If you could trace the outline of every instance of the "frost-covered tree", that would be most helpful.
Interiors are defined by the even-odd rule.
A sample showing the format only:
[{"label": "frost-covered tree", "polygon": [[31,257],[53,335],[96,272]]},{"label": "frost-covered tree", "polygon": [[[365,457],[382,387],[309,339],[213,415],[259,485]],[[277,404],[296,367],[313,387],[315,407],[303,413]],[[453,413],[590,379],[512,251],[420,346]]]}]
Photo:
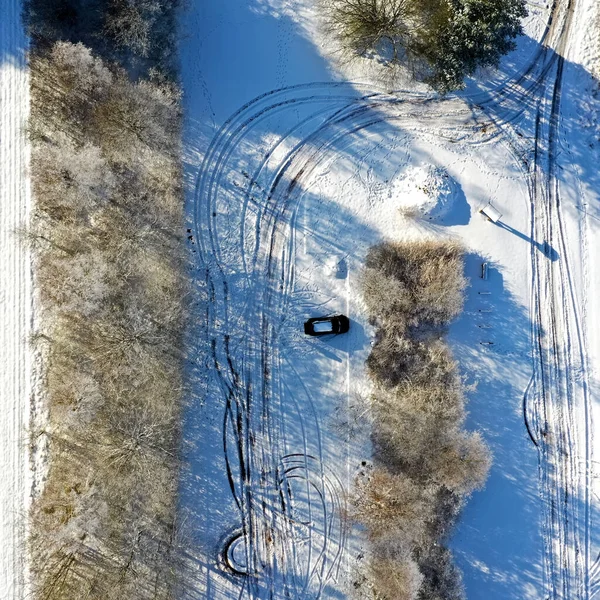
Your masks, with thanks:
[{"label": "frost-covered tree", "polygon": [[141,56],[147,56],[152,42],[151,29],[161,11],[161,3],[155,0],[109,0],[105,31],[116,43],[120,47],[127,48]]},{"label": "frost-covered tree", "polygon": [[106,10],[104,16],[104,27],[103,32],[114,45],[116,49],[124,50],[139,59],[144,59],[149,62],[156,62],[155,66],[167,67],[170,61],[174,41],[173,30],[174,9],[178,6],[179,0],[107,0]]}]

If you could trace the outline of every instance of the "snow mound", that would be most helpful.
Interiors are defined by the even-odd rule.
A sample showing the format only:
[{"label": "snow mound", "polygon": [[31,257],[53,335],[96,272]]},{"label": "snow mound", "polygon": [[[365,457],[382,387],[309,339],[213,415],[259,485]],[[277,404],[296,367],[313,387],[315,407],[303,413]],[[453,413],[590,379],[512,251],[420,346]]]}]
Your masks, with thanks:
[{"label": "snow mound", "polygon": [[402,214],[414,217],[426,217],[432,220],[439,219],[447,214],[452,207],[458,191],[458,185],[444,168],[429,165],[412,167],[403,172],[401,176],[391,182],[390,195],[398,204]]}]

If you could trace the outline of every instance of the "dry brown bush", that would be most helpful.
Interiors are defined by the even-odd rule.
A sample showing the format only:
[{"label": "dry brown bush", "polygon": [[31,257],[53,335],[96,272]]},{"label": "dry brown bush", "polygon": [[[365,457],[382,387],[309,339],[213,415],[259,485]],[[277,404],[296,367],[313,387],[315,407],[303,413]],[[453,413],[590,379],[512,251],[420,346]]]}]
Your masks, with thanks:
[{"label": "dry brown bush", "polygon": [[432,463],[431,456],[436,453],[441,443],[440,438],[440,427],[445,423],[440,423],[417,414],[408,415],[399,412],[380,417],[386,422],[378,422],[372,436],[374,446],[379,460],[395,472],[405,473],[416,481],[426,482],[432,479],[431,467]]},{"label": "dry brown bush", "polygon": [[489,450],[479,433],[468,433],[458,430],[450,431],[442,436],[442,443],[437,447],[436,452],[432,454],[430,466],[432,477],[436,482],[444,486],[451,491],[463,497],[468,495],[475,490],[483,487],[491,465],[491,459]]},{"label": "dry brown bush", "polygon": [[408,476],[393,474],[382,468],[375,467],[372,472],[356,480],[356,492],[353,499],[354,517],[365,526],[369,538],[382,548],[382,542],[386,541],[401,540],[409,547],[422,542],[426,533],[427,523],[433,516],[433,504],[425,488],[416,484]]},{"label": "dry brown bush", "polygon": [[372,591],[375,598],[418,598],[422,600],[460,600],[463,596],[459,574],[452,562],[451,554],[442,545],[456,519],[465,497],[482,486],[490,466],[489,452],[480,435],[463,431],[466,387],[443,337],[446,324],[460,312],[466,283],[463,273],[461,248],[453,243],[415,242],[399,244],[380,244],[369,251],[362,283],[364,295],[371,317],[379,326],[375,343],[367,363],[375,388],[372,399],[374,460],[377,465],[371,476],[357,479],[356,516],[364,526],[372,546],[365,588]]},{"label": "dry brown bush", "polygon": [[417,380],[407,380],[391,390],[387,390],[383,392],[392,397],[399,411],[408,414],[420,414],[439,422],[446,422],[454,425],[462,423],[464,416],[464,400],[461,382],[457,379],[447,384],[443,378],[441,382],[437,379],[432,377],[429,381]]},{"label": "dry brown bush", "polygon": [[107,0],[107,7],[104,13],[104,23],[103,34],[109,38],[117,49],[125,50],[139,58],[151,59],[151,62],[162,66],[170,61],[173,50],[173,26],[174,10],[179,4],[179,0]]},{"label": "dry brown bush", "polygon": [[406,381],[425,384],[429,382],[452,387],[456,377],[456,364],[448,348],[439,338],[439,332],[428,340],[414,338],[407,335],[401,335],[382,328],[378,332],[376,341],[368,358],[367,365],[371,376],[376,381],[389,386],[396,386]]},{"label": "dry brown bush", "polygon": [[384,43],[390,46],[392,50],[389,62],[398,62],[401,58],[405,58],[412,45],[412,34],[419,21],[419,13],[415,2],[410,0],[320,0],[325,19],[327,31],[339,41],[341,51],[349,55],[348,60],[352,55],[363,56],[368,52],[379,49]]},{"label": "dry brown bush", "polygon": [[423,578],[418,565],[406,552],[399,551],[392,545],[387,545],[381,548],[375,547],[370,565],[370,570],[369,574],[376,597],[385,600],[416,600],[419,596],[419,591],[422,585]]},{"label": "dry brown bush", "polygon": [[364,298],[370,312],[385,328],[387,332],[404,332],[407,327],[422,324],[440,325],[446,323],[457,316],[462,309],[464,290],[466,286],[462,263],[463,249],[457,244],[449,242],[418,241],[405,243],[384,243],[371,248],[367,257],[362,282]]},{"label": "dry brown bush", "polygon": [[468,435],[455,428],[448,430],[448,422],[413,414],[399,417],[394,415],[387,418],[386,424],[379,425],[373,435],[373,442],[379,459],[396,472],[405,473],[415,481],[440,485],[461,496],[466,496],[483,485],[490,467],[489,450],[478,434]]},{"label": "dry brown bush", "polygon": [[416,480],[438,483],[459,494],[466,495],[480,487],[486,477],[490,462],[488,450],[480,436],[463,434],[459,429],[465,418],[462,384],[456,376],[454,382],[448,385],[438,383],[433,379],[428,382],[415,383],[406,381],[395,388],[378,387],[373,395],[372,404],[376,426],[373,432],[373,440],[379,459],[391,468],[406,473]]}]

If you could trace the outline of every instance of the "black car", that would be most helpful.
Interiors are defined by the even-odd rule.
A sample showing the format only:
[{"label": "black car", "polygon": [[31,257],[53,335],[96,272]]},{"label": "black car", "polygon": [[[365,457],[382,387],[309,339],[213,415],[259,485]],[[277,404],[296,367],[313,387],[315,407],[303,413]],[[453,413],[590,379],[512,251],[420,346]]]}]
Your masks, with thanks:
[{"label": "black car", "polygon": [[334,315],[336,316],[319,317],[308,319],[304,324],[304,330],[305,334],[313,336],[319,336],[331,334],[337,334],[346,333],[349,329],[349,318],[343,315]]}]

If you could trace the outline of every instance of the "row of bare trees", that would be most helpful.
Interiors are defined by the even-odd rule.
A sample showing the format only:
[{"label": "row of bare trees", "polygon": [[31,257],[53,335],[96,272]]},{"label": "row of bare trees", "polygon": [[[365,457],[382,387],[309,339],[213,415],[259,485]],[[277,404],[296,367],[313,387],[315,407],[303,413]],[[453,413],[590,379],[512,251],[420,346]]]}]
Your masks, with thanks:
[{"label": "row of bare trees", "polygon": [[372,400],[373,422],[374,466],[357,478],[354,499],[355,517],[364,527],[371,544],[371,554],[367,573],[358,587],[359,596],[390,600],[460,600],[463,596],[460,574],[454,565],[450,551],[443,545],[466,497],[484,484],[491,463],[489,452],[480,435],[464,430],[466,387],[443,337],[446,324],[461,312],[464,287],[462,249],[454,243],[419,241],[399,244],[384,243],[370,250],[362,277],[363,294],[371,317],[378,326],[377,339],[368,361],[368,367],[375,389]]},{"label": "row of bare trees", "polygon": [[[29,5],[34,43],[31,58],[31,115],[29,127],[32,144],[31,174],[35,203],[33,219],[23,233],[36,249],[35,276],[40,302],[39,330],[34,340],[43,355],[47,424],[32,433],[33,444],[45,444],[49,460],[44,485],[32,507],[30,544],[35,599],[41,600],[131,600],[172,598],[177,584],[175,546],[182,391],[182,333],[185,321],[187,288],[185,272],[180,154],[180,95],[171,78],[148,69],[145,75],[134,79],[120,64],[100,57],[85,44],[52,40],[77,37],[77,21],[85,3],[31,1]],[[145,31],[151,36],[161,3],[111,1],[106,20],[115,19],[111,38],[102,27],[98,40],[104,52],[112,44],[114,56],[127,51],[124,31],[131,31],[130,43],[143,45],[118,12],[127,10],[153,13]],[[142,47],[130,51],[150,57]],[[99,16],[89,5],[91,21]],[[43,21],[44,10],[55,17]]]}]

